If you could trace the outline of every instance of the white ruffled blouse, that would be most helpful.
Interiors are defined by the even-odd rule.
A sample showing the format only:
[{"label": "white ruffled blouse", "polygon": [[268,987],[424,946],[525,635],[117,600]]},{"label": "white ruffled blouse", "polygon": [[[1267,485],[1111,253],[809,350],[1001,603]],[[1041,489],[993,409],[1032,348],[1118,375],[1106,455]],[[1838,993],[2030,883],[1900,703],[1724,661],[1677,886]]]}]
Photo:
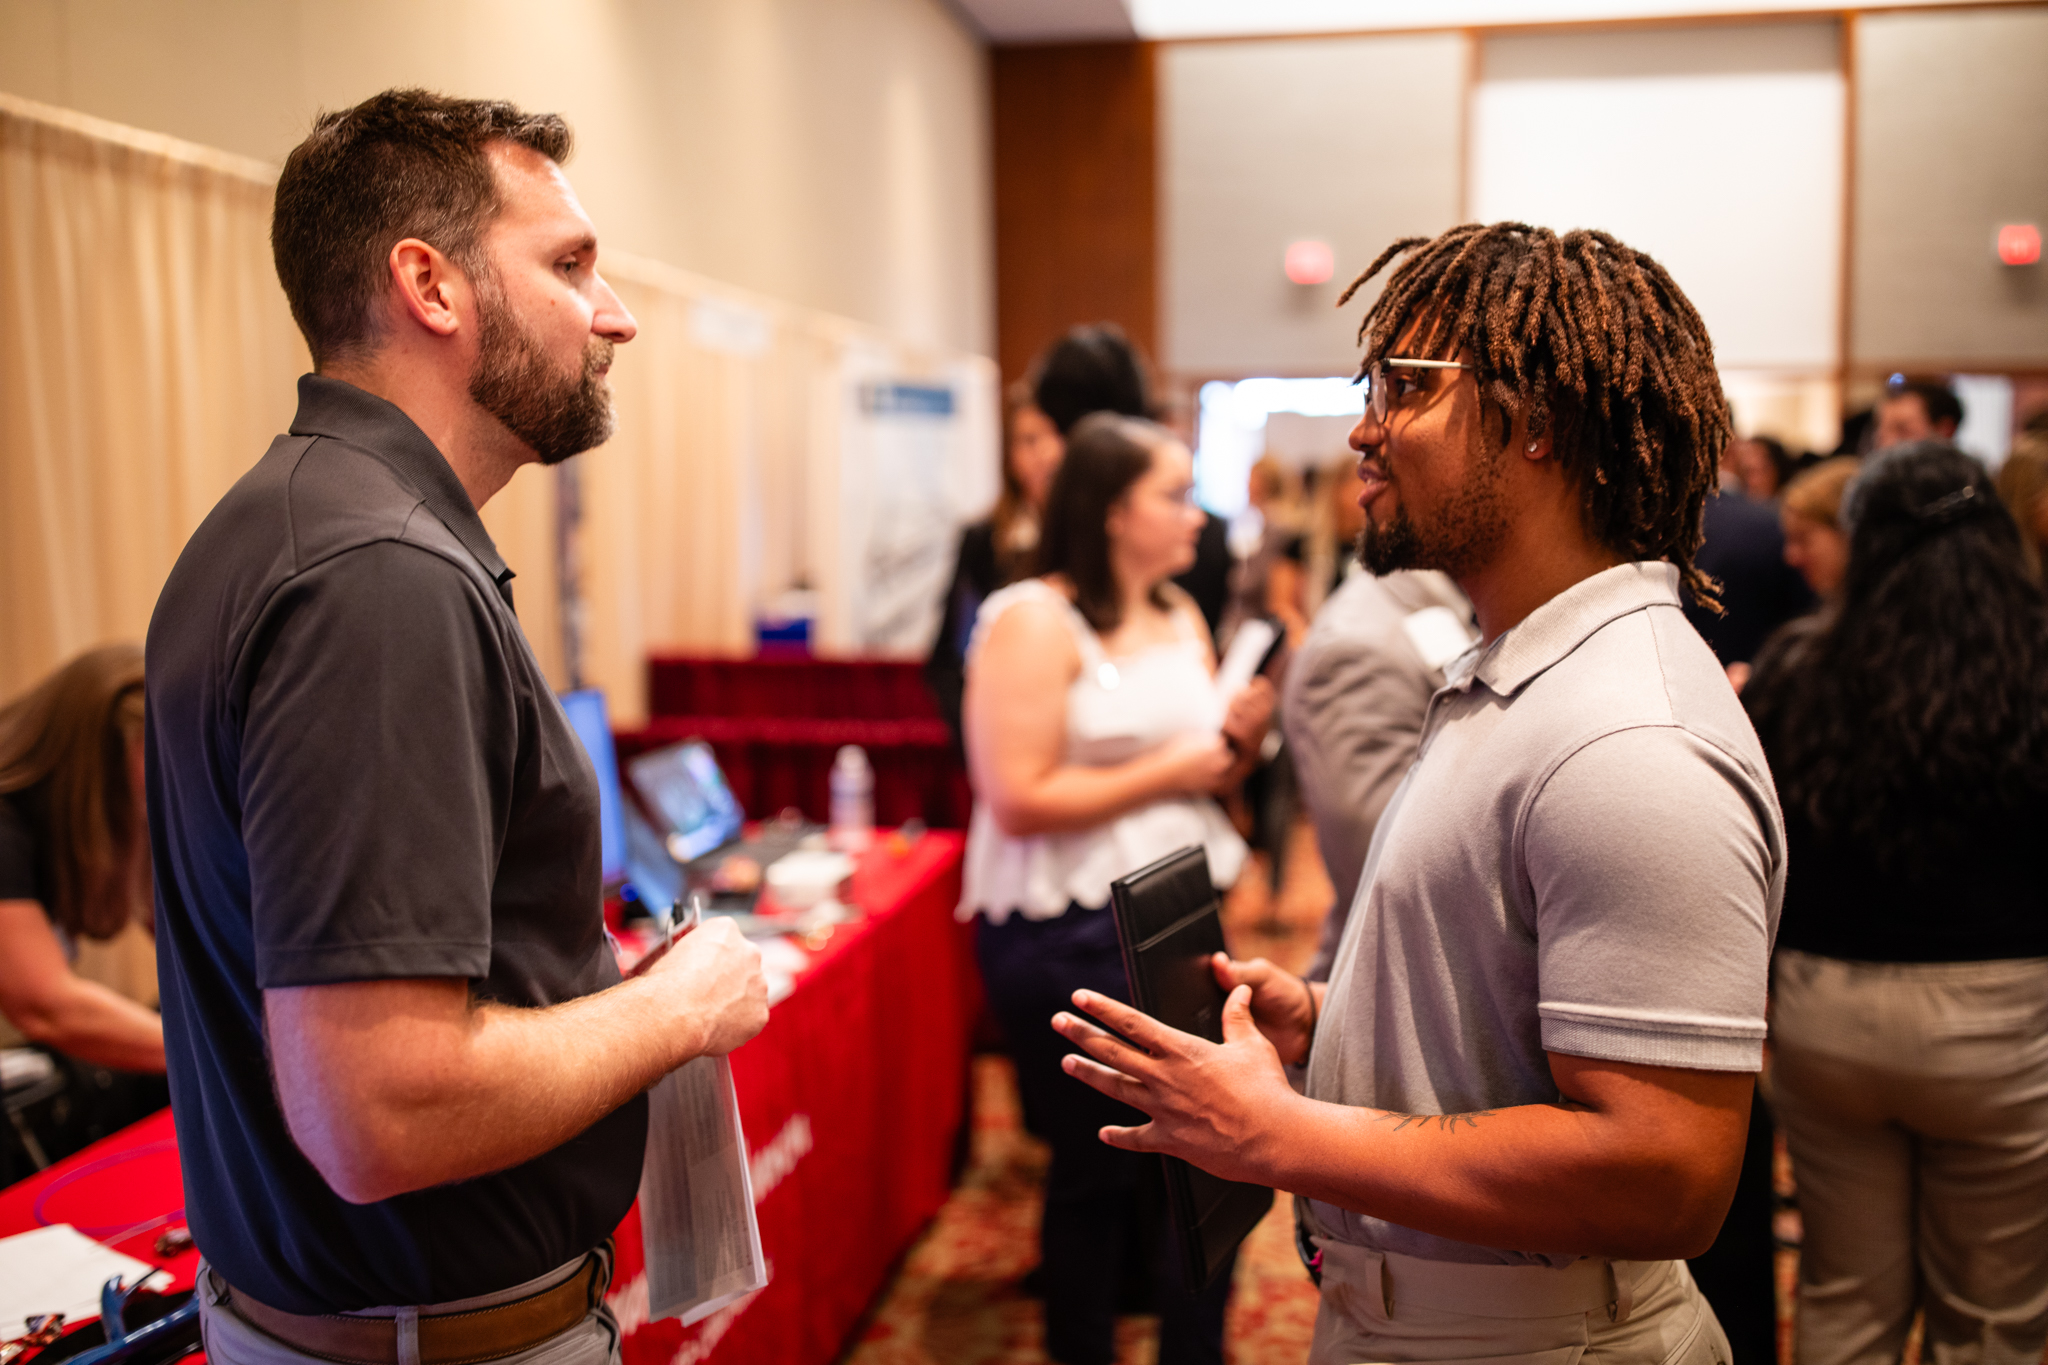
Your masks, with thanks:
[{"label": "white ruffled blouse", "polygon": [[[1018,837],[1003,832],[986,801],[976,803],[965,855],[961,920],[980,914],[1000,925],[1014,912],[1031,919],[1055,919],[1072,904],[1099,910],[1110,901],[1110,882],[1188,845],[1204,846],[1214,883],[1225,888],[1237,880],[1247,848],[1216,803],[1207,797],[1163,798],[1086,830]],[[1218,731],[1225,711],[1199,641],[1181,618],[1181,639],[1111,660],[1097,635],[1065,596],[1042,580],[1029,579],[993,593],[980,609],[967,653],[969,669],[995,620],[1018,601],[1039,600],[1056,603],[1074,634],[1083,668],[1067,693],[1067,764],[1111,767],[1142,755],[1182,734]]]}]

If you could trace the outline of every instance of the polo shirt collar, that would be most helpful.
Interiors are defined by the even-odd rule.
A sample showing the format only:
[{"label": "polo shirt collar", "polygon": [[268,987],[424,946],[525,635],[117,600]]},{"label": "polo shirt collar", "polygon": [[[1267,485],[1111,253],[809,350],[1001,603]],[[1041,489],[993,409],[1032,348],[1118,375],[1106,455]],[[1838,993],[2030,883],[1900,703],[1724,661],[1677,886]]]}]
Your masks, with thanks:
[{"label": "polo shirt collar", "polygon": [[1512,695],[1540,674],[1563,659],[1600,628],[1622,616],[1656,605],[1680,605],[1677,567],[1661,560],[1621,564],[1589,577],[1544,603],[1487,647],[1461,660],[1457,670],[1467,676],[1453,680],[1453,685],[1477,681],[1504,698]]},{"label": "polo shirt collar", "polygon": [[386,463],[417,491],[427,506],[458,539],[503,590],[515,575],[503,560],[462,484],[441,452],[403,410],[388,401],[343,381],[315,373],[299,378],[299,408],[290,428],[291,434],[328,436],[368,451]]}]

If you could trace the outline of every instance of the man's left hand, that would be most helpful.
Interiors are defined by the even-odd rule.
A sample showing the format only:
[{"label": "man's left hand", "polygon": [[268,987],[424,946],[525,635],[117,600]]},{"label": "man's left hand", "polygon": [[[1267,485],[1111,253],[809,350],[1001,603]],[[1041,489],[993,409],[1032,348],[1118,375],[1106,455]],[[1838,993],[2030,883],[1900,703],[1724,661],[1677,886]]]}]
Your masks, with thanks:
[{"label": "man's left hand", "polygon": [[1277,1052],[1252,1021],[1250,986],[1231,990],[1222,1013],[1223,1042],[1219,1045],[1171,1028],[1129,1006],[1091,992],[1078,991],[1073,1004],[1139,1045],[1136,1049],[1084,1019],[1064,1012],[1053,1017],[1054,1028],[1089,1055],[1064,1058],[1066,1072],[1105,1094],[1145,1112],[1152,1121],[1139,1127],[1108,1126],[1100,1130],[1101,1141],[1128,1150],[1164,1153],[1184,1158],[1221,1178],[1269,1184],[1262,1158],[1283,1114],[1300,1100],[1285,1077]]},{"label": "man's left hand", "polygon": [[1271,681],[1263,677],[1256,677],[1228,699],[1222,731],[1226,739],[1240,756],[1255,765],[1271,726],[1278,696]]}]

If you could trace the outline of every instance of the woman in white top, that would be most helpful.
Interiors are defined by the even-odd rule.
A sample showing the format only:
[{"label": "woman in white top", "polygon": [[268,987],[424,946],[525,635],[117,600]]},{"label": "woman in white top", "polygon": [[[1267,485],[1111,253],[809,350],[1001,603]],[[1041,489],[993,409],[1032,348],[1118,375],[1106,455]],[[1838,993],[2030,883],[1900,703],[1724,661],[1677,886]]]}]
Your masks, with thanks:
[{"label": "woman in white top", "polygon": [[1187,1294],[1166,1242],[1156,1158],[1108,1147],[1095,1136],[1103,1125],[1143,1122],[1143,1117],[1064,1075],[1059,1059],[1071,1049],[1049,1024],[1079,987],[1129,999],[1113,923],[1106,911],[1110,882],[1188,844],[1203,844],[1219,886],[1236,880],[1246,849],[1212,798],[1241,781],[1256,757],[1272,708],[1272,689],[1261,679],[1228,700],[1217,695],[1212,648],[1198,608],[1168,580],[1191,565],[1204,514],[1191,502],[1192,462],[1185,445],[1153,423],[1104,413],[1077,423],[1047,500],[1039,556],[1041,575],[992,594],[981,610],[967,659],[963,725],[977,806],[968,846],[962,914],[982,916],[977,950],[989,996],[1016,1060],[1027,1125],[1053,1147],[1041,1239],[1047,1354],[1066,1365],[1109,1365],[1120,1287],[1152,1279],[1161,1313],[1160,1365],[1219,1361],[1229,1275],[1198,1296]]}]

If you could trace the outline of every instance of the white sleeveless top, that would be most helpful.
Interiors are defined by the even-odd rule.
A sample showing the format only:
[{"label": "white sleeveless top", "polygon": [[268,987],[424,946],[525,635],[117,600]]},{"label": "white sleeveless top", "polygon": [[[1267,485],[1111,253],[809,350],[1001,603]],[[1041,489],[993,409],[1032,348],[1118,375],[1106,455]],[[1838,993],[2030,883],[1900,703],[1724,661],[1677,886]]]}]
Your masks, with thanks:
[{"label": "white sleeveless top", "polygon": [[[1056,919],[1071,903],[1097,910],[1109,903],[1111,882],[1185,846],[1203,845],[1214,882],[1226,888],[1238,878],[1247,848],[1214,801],[1206,797],[1163,798],[1085,830],[1019,837],[1003,832],[986,801],[975,804],[965,855],[961,920],[981,914],[999,925],[1015,911],[1030,919]],[[1060,592],[1040,579],[1029,579],[993,593],[981,607],[966,655],[969,669],[994,622],[1016,602],[1039,599],[1059,606],[1074,635],[1083,667],[1067,693],[1065,761],[1078,766],[1114,766],[1153,750],[1181,734],[1217,732],[1227,708],[1208,669],[1201,643],[1178,612],[1181,638],[1112,660],[1078,610]]]}]

